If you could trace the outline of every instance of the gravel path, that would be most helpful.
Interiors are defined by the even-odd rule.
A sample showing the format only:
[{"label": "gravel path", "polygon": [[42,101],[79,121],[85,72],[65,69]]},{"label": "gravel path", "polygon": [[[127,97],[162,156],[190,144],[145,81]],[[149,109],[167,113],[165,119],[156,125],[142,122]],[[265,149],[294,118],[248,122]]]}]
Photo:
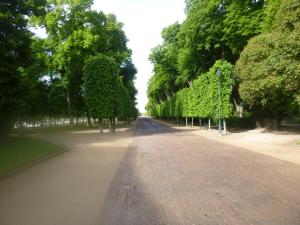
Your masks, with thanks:
[{"label": "gravel path", "polygon": [[107,191],[132,138],[132,131],[119,132],[116,136],[107,134],[100,136],[98,130],[86,130],[88,131],[69,132],[47,135],[49,136],[42,137],[65,146],[70,150],[49,160],[32,167],[6,179],[0,181],[0,225],[95,225]]},{"label": "gravel path", "polygon": [[179,132],[149,119],[144,118],[139,121],[134,140],[127,152],[117,172],[108,192],[98,220],[98,225],[233,225],[300,225],[300,166],[257,153],[216,142],[183,131]]},{"label": "gravel path", "polygon": [[173,129],[146,118],[140,118],[133,138],[131,132],[121,132],[115,136],[108,135],[100,136],[97,131],[72,132],[46,137],[53,141],[67,146],[70,151],[24,171],[0,182],[0,225],[226,225],[300,225],[300,166],[257,153],[204,138],[193,134],[189,131]]}]

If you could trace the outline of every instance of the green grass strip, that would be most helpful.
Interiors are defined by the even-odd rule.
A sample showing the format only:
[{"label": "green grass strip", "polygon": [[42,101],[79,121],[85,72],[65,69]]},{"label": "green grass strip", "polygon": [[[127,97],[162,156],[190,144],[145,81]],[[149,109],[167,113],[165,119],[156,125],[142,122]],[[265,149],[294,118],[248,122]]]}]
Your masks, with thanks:
[{"label": "green grass strip", "polygon": [[31,138],[19,137],[12,137],[0,143],[0,175],[7,173],[35,161],[47,156],[58,152],[63,151],[63,147],[58,145],[35,139]]}]

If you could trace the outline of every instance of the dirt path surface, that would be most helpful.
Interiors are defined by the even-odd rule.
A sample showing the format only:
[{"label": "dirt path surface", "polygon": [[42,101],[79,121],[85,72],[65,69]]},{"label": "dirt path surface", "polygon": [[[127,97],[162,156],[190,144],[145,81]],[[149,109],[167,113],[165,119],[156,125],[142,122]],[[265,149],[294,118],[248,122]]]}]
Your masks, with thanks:
[{"label": "dirt path surface", "polygon": [[300,225],[300,166],[291,163],[222,143],[213,141],[184,131],[179,131],[163,125],[149,119],[140,119],[134,140],[127,152],[111,184],[98,219],[98,225],[229,225]]},{"label": "dirt path surface", "polygon": [[0,181],[0,225],[95,225],[107,191],[132,138],[133,131],[123,131],[114,136],[107,134],[100,136],[98,132],[89,130],[80,132],[67,132],[41,137],[61,144],[69,148],[69,151],[8,178]]},{"label": "dirt path surface", "polygon": [[220,136],[217,131],[212,131],[202,130],[196,129],[193,133],[207,138],[216,141],[221,142],[235,146],[240,147],[253,151],[280,159],[300,165],[300,145],[296,145],[297,142],[300,141],[300,135],[296,133],[291,134],[287,133],[287,134],[278,133],[278,134],[267,132],[263,129],[256,129],[242,132],[232,133],[229,135]]},{"label": "dirt path surface", "polygon": [[194,135],[191,131],[173,129],[146,118],[141,118],[138,123],[134,138],[131,131],[122,131],[116,136],[105,135],[99,136],[97,131],[70,132],[57,135],[50,135],[44,138],[67,146],[70,151],[24,171],[0,182],[0,225],[225,225],[300,225],[300,166],[260,154]]}]

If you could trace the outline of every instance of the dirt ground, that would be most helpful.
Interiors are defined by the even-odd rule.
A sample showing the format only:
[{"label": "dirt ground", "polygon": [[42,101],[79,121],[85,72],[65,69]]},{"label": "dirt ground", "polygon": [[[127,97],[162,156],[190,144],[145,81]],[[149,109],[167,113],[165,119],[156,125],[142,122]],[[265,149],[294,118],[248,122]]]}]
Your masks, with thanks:
[{"label": "dirt ground", "polygon": [[8,178],[0,181],[0,225],[93,225],[95,224],[106,193],[124,155],[128,146],[132,140],[133,130],[121,129],[116,135],[106,134],[100,136],[97,130],[92,130],[68,132],[61,132],[57,134],[50,134],[46,136],[39,137],[65,146],[70,150],[64,153],[44,162],[34,166]]},{"label": "dirt ground", "polygon": [[205,138],[199,129],[174,128],[163,125],[147,118],[139,118],[134,130],[121,129],[117,135],[107,134],[100,136],[97,130],[87,130],[50,134],[41,137],[68,147],[69,151],[8,178],[0,181],[0,225],[284,225],[299,225],[300,217],[300,166],[246,149],[222,142],[213,139],[224,138],[202,131],[211,138]]},{"label": "dirt ground", "polygon": [[167,125],[178,130],[187,130],[194,134],[207,138],[211,140],[219,142],[228,144],[233,146],[242,148],[266,155],[300,165],[300,145],[295,144],[300,141],[300,134],[293,132],[279,132],[275,133],[269,132],[263,129],[256,129],[244,131],[234,132],[229,132],[228,135],[219,135],[217,130],[213,129],[210,131],[202,129],[199,129],[199,127],[187,127],[177,126],[163,122],[159,121],[159,122]]},{"label": "dirt ground", "polygon": [[192,133],[211,139],[229,144],[234,146],[243,148],[263,154],[271,156],[275,158],[283,160],[300,165],[300,145],[295,144],[300,140],[300,134],[290,134],[292,133],[283,134],[279,133],[277,134],[265,131],[264,129],[256,129],[252,130],[236,133],[232,133],[220,137],[216,131],[210,132],[203,130],[199,130]]},{"label": "dirt ground", "polygon": [[134,140],[127,151],[123,160],[110,187],[100,214],[98,225],[300,225],[300,197],[299,193],[300,179],[300,166],[265,155],[193,134],[191,130],[177,129],[160,124],[150,119],[142,118],[139,122]]}]

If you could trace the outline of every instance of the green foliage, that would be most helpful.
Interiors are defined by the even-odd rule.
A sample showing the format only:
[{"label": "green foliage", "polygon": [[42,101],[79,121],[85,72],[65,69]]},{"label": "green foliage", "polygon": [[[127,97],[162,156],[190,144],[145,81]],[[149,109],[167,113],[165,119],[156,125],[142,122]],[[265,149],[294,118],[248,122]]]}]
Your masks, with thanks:
[{"label": "green foliage", "polygon": [[[40,23],[44,25],[48,34],[47,46],[50,51],[55,73],[59,74],[62,86],[65,88],[66,96],[66,101],[71,121],[74,113],[83,113],[86,111],[82,93],[83,79],[83,69],[85,60],[91,56],[96,55],[100,53],[115,59],[117,65],[126,76],[126,87],[130,93],[130,97],[135,101],[135,97],[136,91],[132,83],[133,82],[136,71],[133,71],[135,65],[129,65],[131,61],[131,52],[127,47],[127,39],[123,30],[123,25],[118,21],[114,15],[105,15],[104,13],[91,10],[92,0],[65,0],[63,1],[50,1],[46,16],[40,19]],[[132,66],[132,68],[125,71],[121,68]]]},{"label": "green foliage", "polygon": [[[114,61],[115,78],[113,85],[118,87],[118,92],[112,89],[114,95],[110,95],[104,104],[114,106],[111,110],[107,108],[100,112],[106,115],[124,117],[135,117],[137,113],[135,96],[137,92],[134,83],[136,69],[131,60],[131,50],[127,48],[127,39],[123,30],[123,26],[113,14],[106,15],[102,12],[98,12],[91,9],[93,0],[17,0],[15,1],[0,1],[0,24],[0,45],[1,49],[0,62],[0,135],[7,134],[9,129],[17,121],[29,121],[42,120],[46,118],[65,116],[69,114],[71,125],[75,114],[78,118],[87,115],[87,107],[83,98],[84,80],[83,82],[85,61],[94,55],[102,54]],[[35,38],[28,28],[28,22],[33,26],[44,27],[48,36],[44,39]]]},{"label": "green foliage", "polygon": [[115,116],[116,101],[117,93],[117,87],[120,85],[117,77],[118,75],[118,70],[117,65],[114,59],[110,57],[103,55],[99,55],[91,57],[86,61],[84,69],[84,98],[90,113],[93,117],[98,118],[110,118]]},{"label": "green foliage", "polygon": [[22,76],[20,71],[25,67],[31,63],[31,53],[30,49],[31,41],[31,33],[27,27],[27,16],[40,15],[43,13],[43,6],[45,5],[45,1],[30,0],[16,0],[14,1],[0,1],[0,31],[0,50],[1,48],[0,60],[0,135],[5,134],[11,123],[16,117],[15,112],[20,106],[25,93],[27,92],[26,87],[24,88]]},{"label": "green foliage", "polygon": [[299,58],[300,46],[300,39],[299,35],[300,29],[300,2],[296,0],[290,0],[286,1],[282,1],[279,8],[273,18],[272,24],[274,30],[265,32],[251,40],[243,52],[236,66],[237,75],[240,81],[240,94],[242,98],[256,114],[259,118],[272,118],[277,120],[288,113],[295,113],[296,110],[299,110],[300,102],[300,62]]},{"label": "green foliage", "polygon": [[[203,118],[211,117],[214,118],[218,118],[218,99],[219,101],[218,91],[219,81],[220,83],[220,100],[221,118],[228,118],[232,113],[232,100],[231,102],[232,89],[234,85],[233,72],[234,66],[227,62],[226,61],[218,60],[210,70],[206,73],[199,76],[193,83],[192,87],[194,91],[194,98],[196,102],[196,112],[197,112],[195,116]],[[218,68],[222,72],[220,77],[217,76],[217,72]]]},{"label": "green foliage", "polygon": [[[232,115],[232,104],[231,100],[232,90],[234,84],[233,73],[234,66],[227,62],[226,61],[218,60],[212,68],[206,74],[200,74],[198,78],[194,80],[191,87],[182,89],[176,93],[176,95],[159,104],[152,103],[148,104],[147,108],[150,115],[161,117],[189,117],[212,118],[218,118],[218,90],[219,78],[220,80],[220,100],[221,118],[227,118]],[[217,75],[217,70],[220,69],[221,73],[220,79]]]},{"label": "green foliage", "polygon": [[267,2],[266,0],[265,8],[264,12],[265,16],[264,20],[262,24],[263,30],[267,31],[271,31],[273,29],[274,19],[275,16],[277,11],[279,8],[281,1],[282,0],[268,0]]},{"label": "green foliage", "polygon": [[164,40],[163,44],[153,49],[149,58],[154,65],[154,74],[149,83],[148,95],[152,97],[156,102],[163,101],[167,99],[173,95],[179,88],[181,86],[179,78],[179,72],[177,63],[178,47],[179,44],[177,35],[180,30],[180,24],[176,23],[164,29],[162,33]]},{"label": "green foliage", "polygon": [[[222,74],[220,79],[221,93],[221,112],[223,119],[232,116],[232,103],[234,101],[238,115],[242,117],[243,107],[256,117],[280,120],[281,117],[294,115],[300,112],[300,64],[299,60],[300,44],[299,34],[300,30],[300,2],[296,0],[263,0],[253,1],[249,0],[243,1],[219,0],[186,0],[186,20],[180,25],[173,25],[165,29],[162,34],[164,43],[153,50],[150,58],[154,66],[154,74],[148,85],[148,92],[149,102],[147,108],[153,115],[167,117],[185,117],[218,118],[218,78],[215,74],[217,69],[221,68]],[[233,67],[236,63],[235,76],[233,76]]]},{"label": "green foliage", "polygon": [[263,0],[255,1],[207,0],[189,0],[187,3],[187,18],[183,23],[179,35],[182,48],[179,50],[178,63],[183,82],[191,82],[200,73],[207,72],[217,59],[225,59],[234,64],[241,51],[249,39],[260,32],[260,25],[262,20],[263,10]]},{"label": "green foliage", "polygon": [[[234,81],[232,69],[242,50],[245,46],[250,38],[260,33],[262,29],[262,23],[266,8],[263,0],[253,1],[249,0],[245,1],[217,0],[186,0],[186,20],[181,24],[176,23],[164,29],[162,33],[163,44],[153,49],[151,54],[150,59],[154,66],[154,73],[149,81],[147,93],[149,98],[148,110],[155,114],[163,116],[190,117],[209,117],[216,118],[218,115],[217,105],[218,99],[217,88],[218,80],[215,75],[217,66],[222,67],[221,89],[221,109],[222,117],[227,118],[232,114],[232,102],[239,104],[240,99],[237,92],[239,83]],[[219,61],[222,58],[223,62]]]}]

